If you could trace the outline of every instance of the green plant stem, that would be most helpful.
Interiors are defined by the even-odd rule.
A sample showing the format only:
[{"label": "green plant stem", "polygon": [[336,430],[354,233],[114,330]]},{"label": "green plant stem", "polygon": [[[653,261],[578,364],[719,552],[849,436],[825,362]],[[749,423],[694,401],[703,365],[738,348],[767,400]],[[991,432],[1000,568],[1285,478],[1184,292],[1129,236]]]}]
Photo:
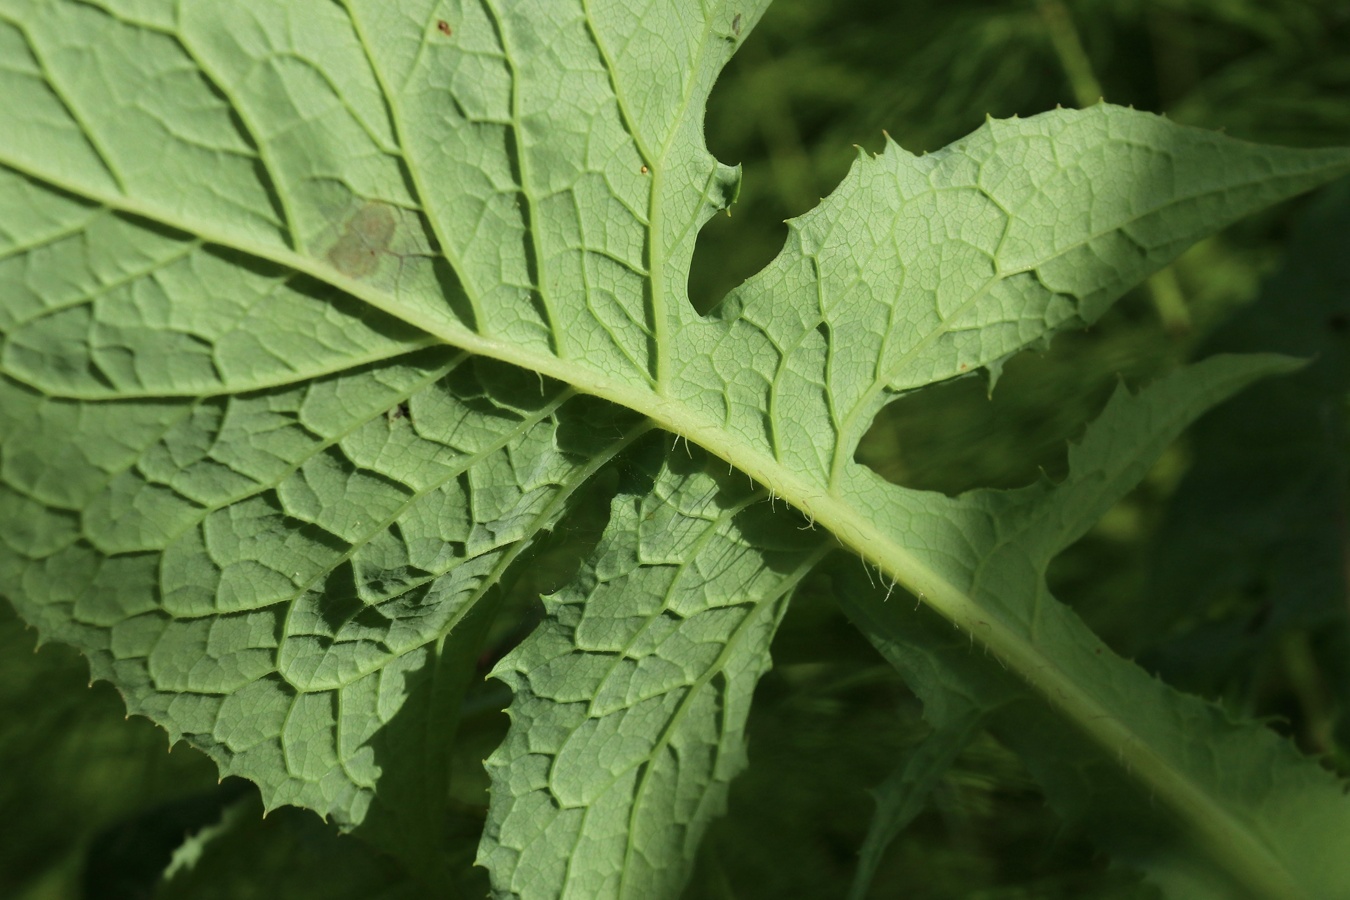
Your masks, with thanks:
[{"label": "green plant stem", "polygon": [[1177,277],[1173,266],[1168,266],[1150,276],[1145,283],[1153,304],[1166,331],[1174,337],[1182,337],[1191,330],[1192,320],[1183,289]]},{"label": "green plant stem", "polygon": [[1338,749],[1335,737],[1335,709],[1317,665],[1307,632],[1297,631],[1285,635],[1279,646],[1280,657],[1286,679],[1302,710],[1307,722],[1305,733],[1314,753],[1335,754]]},{"label": "green plant stem", "polygon": [[1094,72],[1076,27],[1068,10],[1060,0],[1038,0],[1037,6],[1056,54],[1068,80],[1077,105],[1081,108],[1091,106],[1104,98],[1104,91]]}]

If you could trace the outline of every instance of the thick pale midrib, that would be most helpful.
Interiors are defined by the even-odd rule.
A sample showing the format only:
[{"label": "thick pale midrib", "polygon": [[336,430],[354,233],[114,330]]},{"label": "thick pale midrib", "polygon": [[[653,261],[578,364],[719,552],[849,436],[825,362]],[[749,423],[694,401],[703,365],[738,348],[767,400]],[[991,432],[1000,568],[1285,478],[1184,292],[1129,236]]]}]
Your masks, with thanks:
[{"label": "thick pale midrib", "polygon": [[1053,661],[924,564],[846,503],[754,448],[736,443],[718,423],[697,414],[680,402],[633,385],[632,380],[612,379],[570,362],[505,341],[472,333],[447,315],[433,316],[431,309],[410,309],[364,283],[344,276],[325,265],[281,247],[241,239],[198,223],[179,223],[158,208],[127,198],[103,194],[66,180],[0,159],[1,165],[105,206],[194,234],[201,239],[304,272],[457,347],[540,373],[646,415],[661,427],[698,444],[769,489],[832,533],[840,542],[981,643],[1005,665],[1109,752],[1128,758],[1130,771],[1160,800],[1193,825],[1215,858],[1231,870],[1237,880],[1273,898],[1303,899],[1295,880],[1258,840],[1198,786],[1188,780],[1114,717],[1110,709],[1062,674]]}]

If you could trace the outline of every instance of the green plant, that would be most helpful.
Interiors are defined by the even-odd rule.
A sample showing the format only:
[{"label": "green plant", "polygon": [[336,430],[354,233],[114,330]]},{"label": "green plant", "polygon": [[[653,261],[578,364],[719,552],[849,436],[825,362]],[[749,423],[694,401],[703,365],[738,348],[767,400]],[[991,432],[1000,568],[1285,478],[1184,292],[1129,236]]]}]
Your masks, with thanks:
[{"label": "green plant", "polygon": [[1350,171],[1350,153],[1260,148],[1110,105],[993,122],[938,154],[861,153],[843,184],[794,226],[779,257],[703,318],[687,302],[686,285],[698,227],[734,200],[739,176],[702,149],[702,106],[716,76],[767,5],[597,4],[233,4],[217,8],[10,1],[0,16],[6,90],[1,140],[0,587],[44,637],[76,645],[129,705],[259,786],[266,807],[304,805],[371,839],[423,882],[449,893],[470,878],[459,835],[476,817],[453,804],[457,729],[493,697],[470,691],[484,661],[512,643],[520,596],[546,592],[542,620],[492,671],[512,689],[510,729],[488,762],[494,790],[478,855],[499,894],[651,897],[677,894],[739,768],[749,702],[790,595],[811,578],[827,579],[840,605],[921,698],[932,734],[887,783],[873,847],[904,823],[955,754],[984,729],[1018,752],[1060,813],[1172,897],[1331,897],[1350,891],[1337,839],[1350,820],[1339,782],[1266,729],[1166,687],[1109,650],[1045,586],[1049,561],[1140,480],[1159,453],[1196,415],[1253,380],[1298,367],[1283,356],[1215,357],[1111,402],[1073,452],[1064,481],[950,496],[889,485],[853,457],[866,429],[890,399],[985,368],[995,378],[1011,354],[1101,316],[1116,298],[1199,239],[1246,214]]}]

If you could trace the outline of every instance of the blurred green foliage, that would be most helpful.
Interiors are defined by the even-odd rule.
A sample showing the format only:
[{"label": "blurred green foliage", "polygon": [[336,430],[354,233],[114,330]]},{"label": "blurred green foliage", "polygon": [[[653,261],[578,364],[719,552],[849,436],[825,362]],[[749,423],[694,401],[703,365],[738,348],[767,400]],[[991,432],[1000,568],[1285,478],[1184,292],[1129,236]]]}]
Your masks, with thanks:
[{"label": "blurred green foliage", "polygon": [[[1319,368],[1210,418],[1163,460],[1148,480],[1055,565],[1052,587],[1120,650],[1247,714],[1271,715],[1306,748],[1345,768],[1350,677],[1346,614],[1346,382],[1350,277],[1350,189],[1322,199],[1301,232],[1292,231],[1304,204],[1277,209],[1193,250],[1087,331],[1062,335],[1049,350],[1011,359],[996,382],[971,377],[901,398],[881,414],[858,458],[901,484],[954,493],[981,485],[1012,486],[1063,473],[1066,447],[1120,381],[1136,386],[1214,347],[1319,354]],[[689,290],[703,309],[774,256],[785,235],[783,220],[806,211],[833,188],[857,153],[879,150],[883,131],[912,153],[937,149],[993,116],[1025,115],[1103,97],[1253,140],[1307,146],[1350,143],[1350,4],[1337,0],[777,0],[716,87],[707,118],[708,145],[721,160],[744,165],[744,186],[732,216],[715,218],[701,237]],[[137,897],[412,896],[388,860],[297,810],[260,819],[251,787],[217,785],[210,763],[186,748],[167,755],[164,736],[142,719],[124,723],[120,701],[105,684],[86,692],[84,664],[62,647],[31,654],[32,639],[5,609],[0,616],[0,800],[16,827],[0,848],[0,896],[34,900]],[[845,897],[873,808],[869,793],[925,734],[918,702],[837,610],[823,575],[803,586],[775,642],[776,669],[762,681],[751,722],[751,768],[733,787],[730,815],[708,835],[689,897]],[[1017,759],[994,742],[980,738],[959,756],[922,812],[883,858],[868,896],[922,898],[1145,897],[1153,894],[1058,824]],[[486,780],[476,766],[503,732],[504,690],[491,682],[470,696],[450,789],[467,862],[486,803]],[[534,622],[533,596],[566,578],[550,564],[597,535],[605,503],[600,498],[521,565],[497,628],[505,647]],[[1286,262],[1288,268],[1253,308],[1263,280]],[[172,863],[176,875],[162,886],[157,874]]]}]

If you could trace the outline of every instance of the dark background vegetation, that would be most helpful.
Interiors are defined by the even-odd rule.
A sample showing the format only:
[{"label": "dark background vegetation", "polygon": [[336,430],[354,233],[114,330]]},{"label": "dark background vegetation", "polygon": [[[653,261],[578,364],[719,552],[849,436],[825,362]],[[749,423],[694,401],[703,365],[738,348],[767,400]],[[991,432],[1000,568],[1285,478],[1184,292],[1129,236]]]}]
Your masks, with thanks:
[{"label": "dark background vegetation", "polygon": [[[1334,769],[1350,774],[1350,650],[1346,620],[1347,392],[1350,380],[1350,185],[1340,185],[1255,218],[1201,245],[1127,297],[1097,325],[1010,361],[992,393],[981,377],[935,387],[897,401],[877,420],[858,457],[895,482],[949,492],[1063,476],[1066,447],[1120,383],[1136,387],[1188,360],[1219,350],[1279,350],[1315,359],[1302,374],[1258,387],[1204,420],[1161,460],[1147,480],[1055,564],[1052,587],[1119,650],[1178,685],[1221,701],[1238,714],[1263,717]],[[936,150],[984,121],[1108,99],[1251,140],[1302,146],[1350,144],[1350,4],[1335,0],[777,0],[718,85],[708,113],[708,142],[718,158],[745,166],[740,203],[704,231],[689,288],[704,309],[777,253],[788,218],[808,210],[840,180],[858,150],[879,151],[884,129],[909,152]],[[96,898],[417,897],[393,864],[299,810],[279,810],[263,820],[251,786],[217,782],[213,766],[186,746],[166,754],[166,736],[143,719],[124,722],[121,701],[106,683],[86,691],[87,669],[75,653],[54,645],[32,654],[33,639],[3,606],[0,618],[0,800],[8,825],[0,849],[0,896],[20,900]],[[925,734],[919,704],[835,608],[826,576],[803,586],[783,625],[751,719],[751,769],[733,786],[730,815],[710,831],[688,896],[715,898],[847,897],[873,804],[868,793]],[[920,816],[889,849],[866,896],[915,898],[1148,897],[1150,893],[1057,821],[1015,756],[983,738],[962,753]],[[471,698],[455,775],[456,854],[467,871],[486,801],[480,764],[504,729],[505,690],[491,682]],[[513,592],[523,613],[498,635],[504,645],[529,626],[530,599],[563,575],[548,565],[593,536],[603,516],[583,511],[536,555]],[[177,852],[179,873],[162,886],[156,877]],[[209,827],[182,847],[183,833]]]}]

